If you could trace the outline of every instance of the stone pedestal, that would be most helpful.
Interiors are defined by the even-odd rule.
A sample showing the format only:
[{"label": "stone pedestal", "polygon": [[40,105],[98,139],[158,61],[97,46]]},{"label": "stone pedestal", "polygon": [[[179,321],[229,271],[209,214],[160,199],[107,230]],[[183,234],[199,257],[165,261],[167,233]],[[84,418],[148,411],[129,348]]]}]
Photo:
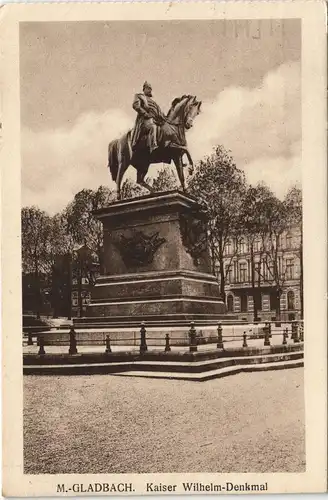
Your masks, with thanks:
[{"label": "stone pedestal", "polygon": [[96,215],[103,224],[104,234],[104,275],[98,278],[92,294],[92,299],[87,311],[87,318],[79,320],[79,323],[99,323],[118,326],[130,326],[144,321],[153,326],[184,325],[194,320],[197,324],[211,324],[225,317],[225,306],[219,295],[219,288],[216,278],[211,274],[210,257],[207,243],[206,218],[196,200],[178,191],[172,191],[112,203],[108,208],[97,211]]}]

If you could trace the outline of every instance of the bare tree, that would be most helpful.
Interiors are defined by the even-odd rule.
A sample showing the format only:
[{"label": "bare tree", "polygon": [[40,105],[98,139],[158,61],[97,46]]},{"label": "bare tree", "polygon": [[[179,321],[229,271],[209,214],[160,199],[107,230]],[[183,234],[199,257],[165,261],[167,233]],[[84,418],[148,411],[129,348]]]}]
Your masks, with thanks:
[{"label": "bare tree", "polygon": [[[264,263],[267,259],[267,251],[268,221],[268,207],[274,198],[272,191],[264,184],[259,183],[255,186],[249,185],[246,192],[241,212],[241,216],[243,223],[243,233],[246,237],[250,256],[251,285],[254,308],[254,321],[258,321],[258,312],[260,308],[259,300],[260,296],[261,276],[261,269]],[[263,258],[266,254],[266,259]]]},{"label": "bare tree", "polygon": [[281,315],[280,304],[280,300],[287,277],[287,268],[284,264],[285,256],[286,252],[288,251],[283,243],[283,235],[289,228],[289,224],[286,204],[273,195],[266,199],[263,206],[264,228],[262,237],[263,245],[263,273],[262,278],[269,283],[274,288],[276,308],[276,319],[280,322]]}]

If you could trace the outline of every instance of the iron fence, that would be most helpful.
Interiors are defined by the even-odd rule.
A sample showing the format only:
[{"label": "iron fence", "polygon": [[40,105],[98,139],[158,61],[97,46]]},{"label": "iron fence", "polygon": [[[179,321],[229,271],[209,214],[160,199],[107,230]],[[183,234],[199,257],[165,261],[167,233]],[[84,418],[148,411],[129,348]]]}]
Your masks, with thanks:
[{"label": "iron fence", "polygon": [[[65,332],[46,332],[38,333],[25,331],[29,328],[24,326],[23,339],[23,345],[27,346],[38,345],[38,355],[46,355],[46,346],[60,346],[69,345],[68,354],[73,355],[78,354],[78,347],[99,345],[105,348],[104,352],[109,355],[113,352],[112,347],[123,347],[132,346],[142,354],[159,347],[164,348],[164,352],[169,352],[174,348],[186,348],[191,353],[200,350],[205,346],[212,350],[224,350],[228,347],[240,348],[245,349],[251,347],[270,347],[274,339],[274,345],[286,345],[290,342],[295,344],[304,342],[304,330],[303,321],[299,320],[284,323],[277,327],[275,322],[267,322],[254,332],[252,328],[247,330],[246,326],[241,334],[225,334],[222,329],[228,324],[224,322],[217,324],[215,336],[212,331],[209,336],[200,335],[192,321],[184,337],[172,336],[168,333],[159,334],[154,336],[154,332],[148,331],[145,324],[141,323],[138,339],[135,334],[131,337],[114,338],[107,332],[100,332],[100,337],[95,342],[90,338],[85,339],[81,338],[77,339],[78,330],[73,325]],[[58,337],[51,339],[54,335]]]}]

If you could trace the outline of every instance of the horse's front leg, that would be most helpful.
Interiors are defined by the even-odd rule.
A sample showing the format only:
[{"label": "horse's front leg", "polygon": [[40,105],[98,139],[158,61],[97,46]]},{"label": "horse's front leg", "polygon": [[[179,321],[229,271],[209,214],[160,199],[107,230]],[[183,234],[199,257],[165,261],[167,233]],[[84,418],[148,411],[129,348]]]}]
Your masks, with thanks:
[{"label": "horse's front leg", "polygon": [[144,181],[140,182],[138,182],[139,185],[147,189],[149,192],[154,193],[155,191],[149,184]]},{"label": "horse's front leg", "polygon": [[183,191],[185,191],[185,181],[184,177],[183,168],[182,156],[180,155],[178,155],[178,156],[174,158],[174,163],[176,167],[179,180]]},{"label": "horse's front leg", "polygon": [[189,164],[189,170],[188,168],[189,175],[193,175],[194,171],[194,164],[192,158],[188,149],[186,149],[185,153],[187,157]]},{"label": "horse's front leg", "polygon": [[146,189],[150,192],[152,193],[155,192],[153,188],[146,182],[145,183],[144,177],[145,179],[145,175],[144,173],[137,170],[137,184],[138,184]]}]

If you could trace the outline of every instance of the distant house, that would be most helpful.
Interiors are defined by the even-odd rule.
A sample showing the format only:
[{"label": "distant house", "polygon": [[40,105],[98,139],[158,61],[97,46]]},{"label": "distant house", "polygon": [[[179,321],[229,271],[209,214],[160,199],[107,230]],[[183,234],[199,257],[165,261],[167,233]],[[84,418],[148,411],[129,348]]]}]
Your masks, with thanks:
[{"label": "distant house", "polygon": [[36,286],[36,281],[34,273],[26,273],[22,275],[22,299],[23,313],[35,315],[38,313],[44,315],[52,315],[51,294],[51,284],[47,275],[40,273],[38,286]]},{"label": "distant house", "polygon": [[41,274],[38,283],[39,287],[37,289],[34,274],[22,274],[22,278],[23,312],[36,315],[38,313],[42,315],[57,317],[71,317],[84,315],[86,311],[87,306],[91,299],[91,290],[96,278],[99,274],[99,264],[95,262],[91,253],[86,246],[81,246],[75,250],[74,254],[59,255],[54,258],[54,262],[51,269],[48,274]]},{"label": "distant house", "polygon": [[245,237],[238,238],[238,240],[231,238],[226,246],[225,259],[225,275],[226,285],[225,289],[227,310],[237,315],[239,319],[244,319],[250,321],[254,320],[254,300],[256,301],[258,320],[277,320],[279,314],[281,321],[299,319],[302,315],[302,292],[301,231],[299,227],[293,227],[281,234],[278,241],[273,244],[272,240],[253,238],[251,242]]}]

